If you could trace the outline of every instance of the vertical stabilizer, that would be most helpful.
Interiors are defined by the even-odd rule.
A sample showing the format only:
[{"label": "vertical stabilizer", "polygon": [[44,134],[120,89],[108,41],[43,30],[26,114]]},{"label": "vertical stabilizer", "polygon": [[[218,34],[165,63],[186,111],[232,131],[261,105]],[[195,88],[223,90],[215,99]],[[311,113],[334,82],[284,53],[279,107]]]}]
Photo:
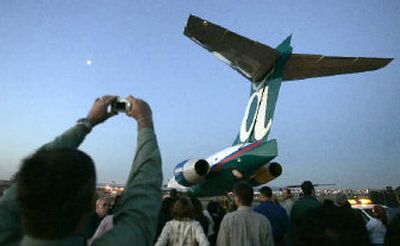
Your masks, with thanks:
[{"label": "vertical stabilizer", "polygon": [[242,122],[239,134],[234,144],[262,141],[266,140],[269,134],[272,124],[276,104],[280,88],[284,73],[284,67],[285,63],[290,57],[292,50],[290,43],[291,41],[291,35],[283,41],[276,49],[280,55],[272,69],[267,74],[265,78],[260,83],[252,83],[250,96]]}]

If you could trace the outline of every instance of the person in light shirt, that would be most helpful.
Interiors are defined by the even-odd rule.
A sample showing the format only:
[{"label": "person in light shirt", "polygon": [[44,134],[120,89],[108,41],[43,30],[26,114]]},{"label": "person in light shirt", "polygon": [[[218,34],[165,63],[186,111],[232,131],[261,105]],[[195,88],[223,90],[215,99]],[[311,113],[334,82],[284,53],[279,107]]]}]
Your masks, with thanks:
[{"label": "person in light shirt", "polygon": [[373,218],[368,222],[366,226],[369,234],[370,241],[372,245],[384,245],[384,240],[387,228],[387,216],[385,211],[381,206],[377,205],[376,204],[373,208],[373,214],[374,218]]},{"label": "person in light shirt", "polygon": [[193,246],[197,245],[202,246],[210,246],[209,242],[199,222],[193,219],[193,206],[190,200],[186,198],[179,198],[175,203],[172,211],[173,219],[167,222],[164,227],[155,245],[156,246],[164,246],[168,245],[179,246]]},{"label": "person in light shirt", "polygon": [[289,188],[285,188],[282,190],[283,200],[280,204],[285,210],[288,216],[290,216],[291,211],[294,203],[294,199],[292,197],[291,192]]}]

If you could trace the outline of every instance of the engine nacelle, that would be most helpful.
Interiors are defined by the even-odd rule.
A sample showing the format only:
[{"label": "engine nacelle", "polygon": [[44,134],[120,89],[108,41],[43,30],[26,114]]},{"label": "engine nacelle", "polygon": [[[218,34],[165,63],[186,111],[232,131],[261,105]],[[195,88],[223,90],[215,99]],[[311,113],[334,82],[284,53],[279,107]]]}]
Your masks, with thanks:
[{"label": "engine nacelle", "polygon": [[282,167],[279,163],[275,162],[273,162],[265,165],[258,169],[255,173],[250,181],[253,185],[261,185],[271,181],[282,174]]},{"label": "engine nacelle", "polygon": [[210,171],[210,167],[209,163],[205,160],[201,159],[190,159],[192,160],[187,160],[180,163],[175,166],[174,173],[175,179],[180,185],[187,186],[191,186],[199,183],[202,182],[209,172]]}]

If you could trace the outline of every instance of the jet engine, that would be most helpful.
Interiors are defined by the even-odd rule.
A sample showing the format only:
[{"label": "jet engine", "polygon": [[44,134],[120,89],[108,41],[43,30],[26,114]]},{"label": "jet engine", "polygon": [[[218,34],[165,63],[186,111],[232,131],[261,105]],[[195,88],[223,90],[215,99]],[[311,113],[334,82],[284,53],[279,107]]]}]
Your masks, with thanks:
[{"label": "jet engine", "polygon": [[272,162],[267,164],[256,170],[253,176],[250,180],[250,182],[254,185],[261,185],[271,181],[282,174],[282,167],[279,163],[275,162]]},{"label": "jet engine", "polygon": [[209,172],[210,170],[210,166],[208,162],[206,160],[202,159],[191,159],[182,162],[176,165],[174,172],[175,179],[180,185],[187,186],[191,186],[199,183],[202,182]]}]

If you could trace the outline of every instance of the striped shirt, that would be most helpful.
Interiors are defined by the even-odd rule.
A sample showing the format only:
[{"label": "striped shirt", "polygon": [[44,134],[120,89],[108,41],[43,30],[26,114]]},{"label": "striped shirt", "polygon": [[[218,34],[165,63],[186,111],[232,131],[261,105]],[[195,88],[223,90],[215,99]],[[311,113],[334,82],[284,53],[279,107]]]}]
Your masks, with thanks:
[{"label": "striped shirt", "polygon": [[192,220],[186,220],[181,221],[177,220],[172,220],[166,223],[155,245],[156,246],[170,245],[175,246],[188,246],[192,245],[207,246],[209,245],[207,238],[199,222]]}]

